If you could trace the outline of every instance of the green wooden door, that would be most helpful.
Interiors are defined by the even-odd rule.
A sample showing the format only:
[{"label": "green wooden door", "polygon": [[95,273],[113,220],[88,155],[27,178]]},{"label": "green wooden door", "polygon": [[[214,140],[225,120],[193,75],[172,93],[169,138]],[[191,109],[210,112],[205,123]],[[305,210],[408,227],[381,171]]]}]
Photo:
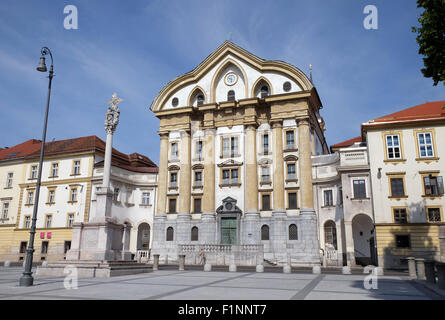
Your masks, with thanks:
[{"label": "green wooden door", "polygon": [[222,218],[221,221],[221,244],[233,244],[233,245],[237,243],[237,219],[235,218]]}]

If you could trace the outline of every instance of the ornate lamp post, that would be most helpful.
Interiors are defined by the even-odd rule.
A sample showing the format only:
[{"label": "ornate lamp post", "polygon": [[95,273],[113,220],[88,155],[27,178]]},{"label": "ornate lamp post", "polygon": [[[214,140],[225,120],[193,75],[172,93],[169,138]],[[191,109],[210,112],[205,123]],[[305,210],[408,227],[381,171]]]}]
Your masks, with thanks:
[{"label": "ornate lamp post", "polygon": [[34,241],[36,230],[36,224],[40,190],[42,170],[44,153],[44,149],[46,140],[47,123],[49,110],[50,97],[52,80],[53,76],[53,57],[51,52],[49,48],[43,47],[41,50],[41,56],[39,64],[36,69],[40,72],[46,72],[47,68],[45,62],[45,55],[49,54],[51,58],[51,64],[49,72],[49,83],[45,117],[42,138],[42,142],[40,154],[38,176],[36,187],[36,191],[31,225],[29,245],[27,249],[27,252],[25,264],[25,269],[19,283],[20,286],[32,286],[34,278],[32,276],[32,267],[34,248]]}]

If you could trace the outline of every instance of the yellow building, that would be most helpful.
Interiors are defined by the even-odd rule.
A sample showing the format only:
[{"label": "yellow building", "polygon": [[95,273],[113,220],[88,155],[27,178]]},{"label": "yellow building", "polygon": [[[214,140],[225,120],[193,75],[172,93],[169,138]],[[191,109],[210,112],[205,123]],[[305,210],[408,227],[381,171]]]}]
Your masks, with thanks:
[{"label": "yellow building", "polygon": [[388,115],[362,124],[362,138],[367,142],[368,146],[374,215],[379,265],[388,268],[406,267],[406,258],[410,256],[431,259],[439,260],[441,253],[445,248],[441,248],[439,238],[439,228],[444,225],[444,215],[443,210],[445,203],[443,180],[445,165],[445,101],[438,101],[423,104]]}]

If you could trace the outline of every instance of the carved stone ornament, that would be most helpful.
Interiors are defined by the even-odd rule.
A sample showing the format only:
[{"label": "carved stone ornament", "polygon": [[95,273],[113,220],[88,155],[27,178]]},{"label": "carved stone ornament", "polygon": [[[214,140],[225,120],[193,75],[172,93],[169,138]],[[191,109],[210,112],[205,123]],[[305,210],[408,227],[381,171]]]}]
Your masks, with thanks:
[{"label": "carved stone ornament", "polygon": [[119,119],[120,111],[117,105],[124,100],[122,99],[117,97],[116,93],[114,93],[111,99],[106,103],[112,106],[108,108],[106,114],[105,125],[105,129],[108,135],[109,134],[113,134],[119,122]]}]

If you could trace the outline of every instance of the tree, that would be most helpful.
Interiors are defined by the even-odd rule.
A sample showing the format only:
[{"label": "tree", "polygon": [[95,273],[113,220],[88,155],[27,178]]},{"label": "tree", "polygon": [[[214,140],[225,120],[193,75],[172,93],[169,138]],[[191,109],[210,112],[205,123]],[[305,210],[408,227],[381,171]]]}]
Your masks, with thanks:
[{"label": "tree", "polygon": [[422,68],[421,71],[425,77],[432,78],[435,86],[441,81],[445,86],[445,0],[417,0],[417,7],[425,9],[418,20],[422,27],[412,27],[412,31],[418,33],[416,40],[419,45],[419,54],[426,56],[423,59],[425,68]]}]

